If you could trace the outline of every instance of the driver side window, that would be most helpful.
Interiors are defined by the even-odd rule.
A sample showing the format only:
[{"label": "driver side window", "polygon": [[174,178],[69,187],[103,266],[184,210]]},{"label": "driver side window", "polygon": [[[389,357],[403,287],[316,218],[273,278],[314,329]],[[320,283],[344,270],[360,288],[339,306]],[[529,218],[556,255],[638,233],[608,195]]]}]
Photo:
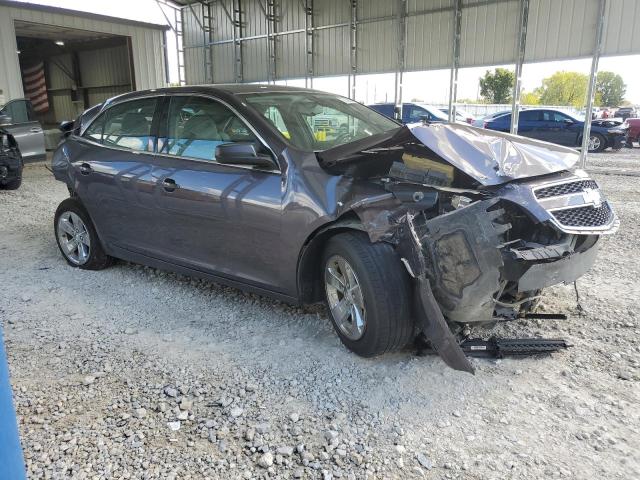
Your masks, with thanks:
[{"label": "driver side window", "polygon": [[249,142],[259,145],[259,141],[243,121],[228,108],[215,100],[201,97],[175,96],[170,99],[168,118],[168,137],[161,153],[210,161],[215,161],[215,152],[217,146],[224,143]]},{"label": "driver side window", "polygon": [[30,102],[26,100],[14,100],[5,105],[0,114],[10,116],[12,124],[18,124],[27,123],[35,120],[32,107]]},{"label": "driver side window", "polygon": [[423,117],[427,117],[427,120],[431,120],[429,113],[424,109],[420,107],[416,106],[411,106],[411,108],[407,119],[407,123],[412,123],[421,121]]}]

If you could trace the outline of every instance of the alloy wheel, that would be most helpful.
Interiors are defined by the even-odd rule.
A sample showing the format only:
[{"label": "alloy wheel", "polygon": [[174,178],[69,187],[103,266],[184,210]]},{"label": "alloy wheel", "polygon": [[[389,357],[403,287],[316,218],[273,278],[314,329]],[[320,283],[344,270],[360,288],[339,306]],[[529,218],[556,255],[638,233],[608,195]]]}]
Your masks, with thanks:
[{"label": "alloy wheel", "polygon": [[601,145],[601,141],[599,137],[600,136],[593,135],[589,137],[588,150],[590,151],[594,151],[599,149]]},{"label": "alloy wheel", "polygon": [[80,217],[75,212],[66,211],[59,216],[57,228],[59,242],[64,255],[73,263],[77,265],[83,265],[89,260],[90,254],[90,237],[88,229]]},{"label": "alloy wheel", "polygon": [[366,313],[361,286],[351,265],[340,255],[333,255],[328,261],[325,268],[325,287],[328,303],[336,325],[347,338],[353,341],[360,339],[364,334],[366,326]]}]

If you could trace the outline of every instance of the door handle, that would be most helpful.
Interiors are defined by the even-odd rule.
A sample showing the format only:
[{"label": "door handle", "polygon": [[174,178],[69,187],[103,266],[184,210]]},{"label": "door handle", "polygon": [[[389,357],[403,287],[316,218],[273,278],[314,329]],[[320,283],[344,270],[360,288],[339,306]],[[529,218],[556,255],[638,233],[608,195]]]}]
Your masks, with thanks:
[{"label": "door handle", "polygon": [[92,168],[90,164],[86,163],[81,163],[79,168],[81,173],[84,175],[87,175],[91,173],[92,172]]},{"label": "door handle", "polygon": [[173,192],[176,188],[180,188],[179,187],[174,180],[170,178],[165,178],[162,183],[164,190],[168,192]]},{"label": "door handle", "polygon": [[38,127],[32,127],[30,130],[30,132],[35,133],[41,133],[42,131],[42,129]]}]

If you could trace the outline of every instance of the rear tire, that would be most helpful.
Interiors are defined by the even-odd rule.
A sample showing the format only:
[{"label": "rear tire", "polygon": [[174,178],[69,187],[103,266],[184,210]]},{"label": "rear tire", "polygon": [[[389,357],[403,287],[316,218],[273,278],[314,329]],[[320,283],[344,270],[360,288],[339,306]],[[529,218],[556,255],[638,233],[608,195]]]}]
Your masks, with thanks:
[{"label": "rear tire", "polygon": [[[330,238],[325,247],[322,262],[322,280],[325,290],[325,296],[334,328],[344,345],[353,352],[364,357],[370,357],[401,349],[412,340],[414,333],[414,323],[411,310],[411,290],[410,280],[399,257],[391,245],[382,242],[371,243],[366,233],[353,232],[339,234]],[[341,294],[338,289],[327,283],[330,269],[344,280],[351,276],[358,288],[351,289],[354,294]],[[359,330],[356,326],[358,314],[354,309],[361,305],[361,320],[364,324]],[[343,311],[351,311],[350,320],[344,320]],[[348,304],[353,299],[350,310],[339,305]],[[349,285],[343,285],[342,289],[347,292]],[[336,286],[335,278],[334,274],[331,279]]]},{"label": "rear tire", "polygon": [[69,198],[60,203],[55,213],[54,226],[55,236],[60,250],[67,263],[73,267],[88,270],[102,270],[112,265],[114,259],[105,253],[89,215],[79,201],[74,198]]},{"label": "rear tire", "polygon": [[10,190],[14,190],[18,189],[21,185],[22,181],[22,177],[21,176],[4,183],[0,183],[0,189]]}]

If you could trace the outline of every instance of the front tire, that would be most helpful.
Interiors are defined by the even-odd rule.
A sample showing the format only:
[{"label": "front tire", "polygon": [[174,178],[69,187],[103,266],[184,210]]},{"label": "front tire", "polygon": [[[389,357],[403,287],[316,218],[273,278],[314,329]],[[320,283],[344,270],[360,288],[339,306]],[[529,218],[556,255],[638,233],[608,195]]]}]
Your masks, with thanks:
[{"label": "front tire", "polygon": [[103,249],[94,226],[88,214],[80,202],[73,198],[69,198],[60,203],[56,211],[54,222],[55,237],[59,248],[67,263],[73,267],[89,270],[99,270],[109,267],[113,262],[113,258],[107,255]]},{"label": "front tire", "polygon": [[0,189],[11,190],[17,190],[21,185],[22,181],[22,177],[20,176],[4,183],[0,183]]},{"label": "front tire", "polygon": [[606,139],[601,135],[597,133],[591,133],[588,144],[588,153],[595,153],[603,151],[606,147]]},{"label": "front tire", "polygon": [[411,290],[410,281],[399,257],[391,245],[381,242],[372,244],[363,232],[351,232],[336,235],[328,240],[322,259],[322,281],[324,285],[326,299],[334,329],[345,346],[356,354],[366,358],[401,349],[412,340],[414,333],[414,324],[411,312],[410,294]]}]

